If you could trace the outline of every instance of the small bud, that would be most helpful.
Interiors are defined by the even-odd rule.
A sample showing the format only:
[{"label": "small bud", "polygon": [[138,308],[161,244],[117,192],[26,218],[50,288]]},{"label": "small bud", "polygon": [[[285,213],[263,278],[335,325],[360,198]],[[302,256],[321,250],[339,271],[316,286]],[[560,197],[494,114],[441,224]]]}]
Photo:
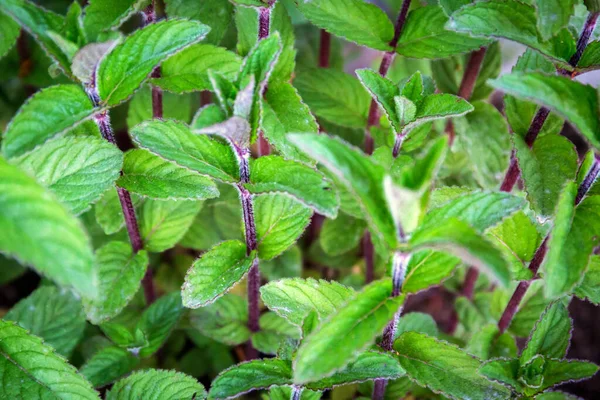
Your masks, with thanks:
[{"label": "small bud", "polygon": [[584,3],[587,8],[590,12],[595,12],[593,13],[600,12],[600,0],[584,0]]}]

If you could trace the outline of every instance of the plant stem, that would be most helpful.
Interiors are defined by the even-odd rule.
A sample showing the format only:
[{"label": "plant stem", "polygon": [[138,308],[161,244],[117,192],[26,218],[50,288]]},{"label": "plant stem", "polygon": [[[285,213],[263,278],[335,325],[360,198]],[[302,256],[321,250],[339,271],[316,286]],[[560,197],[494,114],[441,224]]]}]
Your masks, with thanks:
[{"label": "plant stem", "polygon": [[[270,26],[270,21],[271,7],[274,1],[270,1],[268,7],[261,7],[259,10],[259,16],[258,39],[259,41],[269,36]],[[257,151],[259,156],[262,156],[270,154],[271,150],[268,142],[262,132],[258,132],[257,143]]]},{"label": "plant stem", "polygon": [[[498,323],[498,328],[500,333],[504,333],[510,325],[526,292],[532,280],[520,282],[508,303]],[[596,180],[600,172],[600,161],[596,155],[593,163],[580,186],[579,186],[575,201],[575,207],[582,201],[592,185]],[[541,245],[537,249],[531,262],[528,269],[532,272],[534,279],[545,257],[547,250],[547,245],[550,235],[547,235]]]},{"label": "plant stem", "polygon": [[371,283],[374,279],[374,249],[372,241],[370,232],[367,230],[362,239],[362,246],[363,256],[365,260],[365,284]]},{"label": "plant stem", "polygon": [[293,386],[292,389],[292,391],[290,399],[293,400],[300,400],[303,389],[304,388]]},{"label": "plant stem", "polygon": [[322,29],[320,33],[320,40],[319,63],[319,67],[324,68],[328,68],[330,64],[330,58],[331,38],[331,34],[328,32]]},{"label": "plant stem", "polygon": [[578,64],[584,51],[595,28],[599,13],[594,12],[589,14],[579,38],[577,43],[576,52],[569,61],[570,65],[574,67]]}]

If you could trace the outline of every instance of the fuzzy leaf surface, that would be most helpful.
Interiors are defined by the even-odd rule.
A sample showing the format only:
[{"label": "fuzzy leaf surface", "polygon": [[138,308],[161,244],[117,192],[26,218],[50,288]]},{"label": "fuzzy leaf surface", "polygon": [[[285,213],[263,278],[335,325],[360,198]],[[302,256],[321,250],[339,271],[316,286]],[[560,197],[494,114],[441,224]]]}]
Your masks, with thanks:
[{"label": "fuzzy leaf surface", "polygon": [[168,400],[206,399],[206,389],[195,378],[176,371],[151,369],[139,371],[117,382],[107,394],[106,400],[134,400],[142,398],[147,398],[150,393],[153,399]]}]

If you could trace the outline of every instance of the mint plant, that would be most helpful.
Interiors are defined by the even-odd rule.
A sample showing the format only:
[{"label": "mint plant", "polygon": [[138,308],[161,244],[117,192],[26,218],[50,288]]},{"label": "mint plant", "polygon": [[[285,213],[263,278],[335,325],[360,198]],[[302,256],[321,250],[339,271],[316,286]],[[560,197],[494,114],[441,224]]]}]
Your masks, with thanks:
[{"label": "mint plant", "polygon": [[[574,326],[568,309],[573,297],[600,304],[600,185],[600,124],[598,91],[576,77],[600,68],[597,0],[463,0],[367,2],[363,0],[126,0],[54,1],[44,6],[29,0],[0,1],[0,96],[3,131],[0,142],[0,282],[3,286],[0,338],[0,397],[10,399],[228,399],[240,397],[274,399],[574,399],[561,384],[593,378],[599,367],[593,362],[568,357]],[[416,304],[426,290],[446,311]],[[502,42],[522,45],[514,66]]]}]

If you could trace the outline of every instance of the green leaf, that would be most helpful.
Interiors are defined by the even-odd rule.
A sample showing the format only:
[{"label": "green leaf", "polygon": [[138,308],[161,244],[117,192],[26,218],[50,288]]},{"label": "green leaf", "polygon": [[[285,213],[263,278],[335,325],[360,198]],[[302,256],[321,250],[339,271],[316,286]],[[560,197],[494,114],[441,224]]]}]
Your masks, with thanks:
[{"label": "green leaf", "polygon": [[359,356],[355,361],[351,363],[344,369],[324,379],[308,384],[307,387],[314,390],[322,390],[339,385],[343,385],[377,379],[396,379],[406,374],[404,370],[393,356],[375,351],[367,351]]},{"label": "green leaf", "polygon": [[548,40],[559,33],[563,28],[567,27],[570,18],[574,11],[575,0],[536,0],[535,3],[537,14],[537,26],[538,30],[541,35],[543,40]]},{"label": "green leaf", "polygon": [[87,37],[90,42],[96,41],[99,34],[106,31],[113,30],[117,30],[119,26],[135,13],[139,11],[149,2],[145,0],[91,0],[85,10],[83,21],[83,27]]},{"label": "green leaf", "polygon": [[194,134],[187,125],[173,121],[150,121],[137,126],[131,131],[132,139],[141,147],[169,161],[224,182],[234,183],[239,181],[239,169],[237,160],[235,155],[230,147],[207,136]]},{"label": "green leaf", "polygon": [[305,319],[311,312],[315,312],[320,320],[324,320],[339,310],[348,300],[354,296],[354,290],[333,281],[292,278],[270,282],[260,288],[262,300],[268,308],[297,326],[302,326]]},{"label": "green leaf", "polygon": [[589,362],[574,360],[564,360],[546,359],[543,366],[543,378],[542,385],[536,391],[541,391],[564,382],[571,382],[586,379],[592,377],[599,369],[597,365]]},{"label": "green leaf", "polygon": [[589,42],[582,55],[582,56],[577,65],[577,71],[583,72],[598,69],[600,65],[600,41],[596,41]]},{"label": "green leaf", "polygon": [[581,299],[585,299],[595,304],[600,303],[600,257],[593,255],[590,259],[587,271],[585,273],[583,280],[575,290],[575,295]]},{"label": "green leaf", "polygon": [[232,294],[225,294],[213,303],[190,312],[190,322],[192,326],[204,335],[212,339],[230,346],[235,346],[246,342],[250,339],[251,333],[247,326],[248,316],[248,306],[246,300],[239,296]]},{"label": "green leaf", "polygon": [[484,363],[479,370],[479,374],[487,378],[492,381],[500,383],[513,388],[520,392],[524,390],[523,385],[519,379],[519,369],[520,365],[518,359],[494,359]]},{"label": "green leaf", "polygon": [[[509,328],[510,332],[519,337],[528,337],[528,336],[544,311],[551,302],[544,295],[544,282],[540,280],[536,281],[533,281],[525,297],[522,301],[518,311],[513,320]],[[502,308],[496,311],[498,317],[510,299],[507,294],[501,304],[497,304]]]},{"label": "green leaf", "polygon": [[122,376],[132,371],[139,363],[139,359],[130,352],[117,346],[110,346],[102,349],[96,353],[82,365],[79,372],[96,387],[102,387],[113,382]]},{"label": "green leaf", "polygon": [[151,79],[151,83],[160,87],[165,90],[175,93],[184,93],[193,91],[210,90],[211,86],[208,75],[208,71],[211,70],[219,73],[228,80],[233,80],[237,75],[240,68],[241,58],[234,53],[224,48],[206,44],[194,44],[166,60],[161,66],[161,77]]},{"label": "green leaf", "polygon": [[448,18],[443,11],[438,5],[431,5],[413,10],[409,14],[396,49],[397,53],[406,57],[415,58],[424,58],[435,59],[448,57],[452,55],[466,53],[477,49],[488,44],[489,40],[472,38],[468,35],[454,32],[445,28]]},{"label": "green leaf", "polygon": [[52,286],[45,286],[37,289],[32,294],[15,305],[2,319],[9,321],[14,321],[33,335],[39,336],[47,344],[51,346],[61,355],[68,357],[71,353],[83,335],[85,326],[85,316],[80,301],[71,293]]},{"label": "green leaf", "polygon": [[[222,0],[206,0],[196,4],[191,3],[186,0],[168,0],[164,2],[166,3],[165,14],[171,17],[186,18],[199,21],[205,25],[210,26],[210,31],[204,40],[204,42],[217,45],[222,41],[227,40],[227,32],[231,22],[234,8],[230,1]],[[218,15],[218,18],[213,17]]]},{"label": "green leaf", "polygon": [[12,48],[15,44],[20,33],[20,27],[18,23],[14,21],[11,17],[1,12],[0,13],[0,58],[4,57]]},{"label": "green leaf", "polygon": [[276,355],[283,344],[289,341],[298,341],[301,335],[301,331],[299,327],[290,324],[287,320],[272,312],[266,312],[261,315],[259,321],[260,330],[252,334],[252,343],[254,347],[262,353]]},{"label": "green leaf", "polygon": [[319,238],[322,248],[327,254],[335,256],[345,253],[355,248],[359,243],[366,229],[366,222],[362,219],[357,219],[350,215],[343,213],[339,213],[336,219],[326,219],[322,226]]},{"label": "green leaf", "polygon": [[186,200],[200,200],[217,197],[219,193],[217,188],[213,181],[193,171],[163,159],[145,150],[138,150],[134,149],[126,153],[123,165],[123,175],[119,178],[117,185],[131,192],[157,199]]},{"label": "green leaf", "polygon": [[234,398],[254,390],[261,389],[266,389],[275,385],[291,385],[292,381],[292,371],[290,367],[289,362],[274,358],[269,359],[255,360],[238,364],[221,372],[213,381],[211,387],[208,398],[211,399],[227,399]]},{"label": "green leaf", "polygon": [[85,379],[62,357],[56,354],[53,348],[47,345],[39,338],[30,334],[24,329],[9,321],[0,320],[0,368],[3,372],[3,378],[0,384],[0,396],[9,399],[25,398],[29,399],[42,398],[53,398],[92,400],[100,400],[99,395]]},{"label": "green leaf", "polygon": [[521,365],[529,361],[539,354],[549,358],[565,358],[571,337],[572,323],[567,309],[561,301],[556,301],[550,305],[542,315],[539,321],[536,325],[525,348],[522,352],[520,359]]},{"label": "green leaf", "polygon": [[[197,22],[173,19],[148,25],[129,36],[102,59],[98,67],[96,78],[99,95],[104,104],[112,106],[119,104],[131,96],[151,72],[155,66],[165,59],[195,42],[202,39],[208,32],[208,27]],[[152,47],[145,47],[144,43],[153,43]]]},{"label": "green leaf", "polygon": [[385,241],[390,248],[394,248],[397,241],[395,224],[390,210],[382,205],[387,204],[383,187],[383,183],[385,172],[382,167],[374,163],[358,149],[351,147],[341,140],[324,135],[312,134],[299,134],[290,136],[290,140],[304,152],[325,166],[337,177],[359,202],[371,230],[379,241]]},{"label": "green leaf", "polygon": [[478,375],[477,371],[481,364],[479,360],[457,347],[448,343],[440,341],[417,332],[406,332],[399,337],[394,344],[394,348],[398,353],[397,357],[401,365],[406,371],[408,376],[420,384],[436,392],[451,398],[462,399],[466,398],[473,399],[504,399],[509,397],[509,391],[501,386],[490,382],[486,379]]},{"label": "green leaf", "polygon": [[237,79],[240,88],[246,87],[251,81],[252,76],[254,79],[256,93],[262,93],[273,71],[275,65],[282,50],[281,37],[277,32],[255,44],[244,59],[239,73]]},{"label": "green leaf", "polygon": [[107,394],[106,400],[134,400],[146,397],[150,394],[157,399],[164,400],[177,400],[196,399],[200,400],[206,398],[206,389],[195,378],[176,371],[160,370],[149,369],[136,372],[117,382]]},{"label": "green leaf", "polygon": [[[105,234],[110,235],[117,233],[125,226],[125,221],[119,197],[116,189],[110,188],[104,195],[95,205],[95,217],[97,222],[102,228]],[[132,193],[131,197],[134,208],[139,207],[143,200],[143,198]]]},{"label": "green leaf", "polygon": [[567,77],[553,76],[548,76],[538,73],[511,73],[489,82],[492,86],[507,93],[536,103],[547,107],[556,112],[568,120],[596,147],[600,146],[600,125],[598,121],[598,99],[594,88],[571,80]]},{"label": "green leaf", "polygon": [[427,248],[446,251],[459,257],[465,262],[479,268],[493,280],[506,287],[509,283],[511,275],[507,264],[501,252],[482,236],[467,224],[456,218],[450,218],[434,226],[428,226],[414,232],[409,242],[414,249]]},{"label": "green leaf", "polygon": [[82,88],[77,85],[54,85],[36,93],[20,108],[7,127],[2,139],[2,152],[5,157],[12,158],[24,154],[54,137],[63,135],[88,119],[97,111]]},{"label": "green leaf", "polygon": [[558,204],[554,226],[548,242],[548,253],[542,266],[545,284],[545,295],[549,298],[554,298],[571,292],[577,284],[581,281],[593,250],[598,244],[598,237],[600,230],[597,219],[600,201],[600,196],[591,196],[584,199],[577,207],[573,208],[576,192],[576,184],[570,183],[565,189]]},{"label": "green leaf", "polygon": [[186,276],[182,289],[183,300],[185,307],[192,308],[202,307],[212,303],[223,295],[244,277],[254,262],[254,254],[246,255],[246,244],[233,240],[224,242],[214,247],[197,259],[191,267]]},{"label": "green leaf", "polygon": [[407,267],[406,276],[403,283],[402,292],[409,293],[416,293],[420,291],[440,284],[449,277],[460,262],[460,259],[444,252],[433,251],[429,250],[421,250],[413,253]]},{"label": "green leaf", "polygon": [[356,78],[343,72],[325,68],[300,71],[294,80],[294,84],[304,101],[316,116],[345,127],[362,129],[366,126],[368,109],[370,102],[370,97],[368,93]]},{"label": "green leaf", "polygon": [[202,202],[198,201],[180,200],[170,200],[168,201],[147,199],[142,205],[141,210],[141,216],[139,219],[140,231],[144,244],[145,249],[151,252],[161,252],[174,246],[186,233],[202,206]]},{"label": "green leaf", "polygon": [[280,192],[288,194],[319,213],[332,218],[336,216],[339,200],[332,186],[331,182],[324,178],[320,172],[304,164],[275,156],[265,156],[257,159],[250,165],[250,183],[243,185],[252,193],[259,193]]},{"label": "green leaf", "polygon": [[436,337],[439,335],[439,330],[435,321],[429,314],[418,312],[411,312],[402,316],[399,320],[396,328],[395,339],[405,332],[416,332],[425,334],[429,336]]},{"label": "green leaf", "polygon": [[[187,123],[191,121],[193,115],[191,109],[197,106],[194,98],[194,94],[191,93],[179,95],[163,91],[163,119],[166,120],[172,119]],[[127,114],[127,126],[130,130],[134,129],[136,125],[153,119],[152,104],[152,93],[150,85],[143,85],[133,96],[129,102]]]},{"label": "green leaf", "polygon": [[62,51],[60,47],[52,38],[52,33],[58,34],[63,31],[64,17],[53,12],[40,7],[26,0],[4,0],[0,6],[0,10],[13,19],[25,30],[32,35],[45,51],[45,53],[58,63],[60,69],[68,75],[70,74],[70,62],[68,56]]},{"label": "green leaf", "polygon": [[567,61],[575,51],[575,41],[567,29],[561,30],[558,35],[545,42],[538,33],[535,7],[516,0],[505,1],[501,0],[489,0],[491,1],[473,3],[463,7],[450,16],[450,20],[446,26],[450,29],[459,32],[464,32],[476,37],[497,38],[503,38],[517,42],[537,50],[546,56],[562,63],[564,67],[569,67]]},{"label": "green leaf", "polygon": [[311,23],[335,35],[364,46],[385,51],[391,50],[389,43],[394,35],[394,27],[383,11],[375,5],[366,3],[360,0],[314,0],[298,2],[298,9]]},{"label": "green leaf", "polygon": [[[392,284],[391,279],[385,279],[368,285],[347,302],[341,309],[309,335],[304,340],[300,346],[294,364],[294,382],[300,384],[321,379],[341,370],[351,362],[357,359],[360,353],[373,343],[375,339],[394,316],[404,300],[404,296],[390,297],[392,290]],[[329,357],[333,353],[336,357]]]},{"label": "green leaf", "polygon": [[0,158],[0,223],[3,233],[0,237],[0,249],[4,254],[18,259],[21,263],[32,266],[38,271],[61,285],[74,288],[82,297],[97,298],[96,277],[92,264],[93,258],[90,241],[80,222],[74,217],[47,191],[26,174]]},{"label": "green leaf", "polygon": [[473,166],[475,179],[483,188],[494,189],[498,187],[500,178],[507,169],[510,161],[510,137],[506,121],[500,112],[491,104],[481,101],[473,102],[474,110],[463,118],[454,120],[454,124],[458,137],[465,140],[464,146]]},{"label": "green leaf", "polygon": [[296,242],[310,222],[310,218],[312,214],[310,209],[298,201],[284,194],[276,193],[261,195],[253,197],[258,250],[258,255],[260,259],[269,260],[281,254]]},{"label": "green leaf", "polygon": [[[400,95],[400,89],[390,80],[371,69],[358,69],[356,73],[361,83],[369,92],[374,99],[385,112],[388,119],[394,129],[394,132],[399,133],[402,131],[402,127],[414,119],[414,114],[409,118],[402,118],[396,104],[396,97]],[[410,103],[416,112],[416,105],[410,101],[410,97],[406,98],[402,97],[409,105]]]},{"label": "green leaf", "polygon": [[297,150],[289,141],[287,137],[287,133],[297,133],[301,132],[314,133],[318,133],[318,126],[307,105],[303,103],[295,88],[290,84],[286,82],[275,82],[269,85],[268,90],[260,100],[261,114],[260,126],[264,136],[271,145],[285,158],[305,162],[311,160],[306,156]]},{"label": "green leaf", "polygon": [[98,200],[107,189],[113,186],[119,175],[123,161],[123,155],[117,147],[100,138],[82,137],[72,136],[51,141],[14,160],[15,164],[35,178],[38,182],[54,192],[59,201],[66,205],[68,209],[76,215],[80,214],[89,208],[92,203]]},{"label": "green leaf", "polygon": [[302,253],[300,249],[297,245],[294,245],[272,260],[262,260],[260,267],[262,276],[268,281],[273,281],[288,278],[298,277],[301,275],[303,262],[302,257]]},{"label": "green leaf", "polygon": [[110,242],[96,251],[95,267],[99,276],[99,298],[94,301],[84,302],[87,317],[92,323],[97,324],[115,316],[130,302],[140,287],[140,282],[143,277],[149,262],[148,255],[144,249],[134,255],[129,243],[119,242]]},{"label": "green leaf", "polygon": [[154,354],[166,341],[182,315],[184,310],[181,300],[181,296],[179,292],[173,292],[159,298],[144,311],[140,320],[137,325],[136,329],[140,330],[147,339],[148,344],[140,349],[139,356],[143,358]]},{"label": "green leaf", "polygon": [[534,142],[532,149],[528,148],[524,141],[518,136],[512,137],[515,145],[517,159],[519,164],[526,193],[532,209],[541,216],[548,217],[553,215],[560,194],[566,183],[574,179],[578,168],[578,157],[574,144],[564,137],[556,135],[544,135]]}]

